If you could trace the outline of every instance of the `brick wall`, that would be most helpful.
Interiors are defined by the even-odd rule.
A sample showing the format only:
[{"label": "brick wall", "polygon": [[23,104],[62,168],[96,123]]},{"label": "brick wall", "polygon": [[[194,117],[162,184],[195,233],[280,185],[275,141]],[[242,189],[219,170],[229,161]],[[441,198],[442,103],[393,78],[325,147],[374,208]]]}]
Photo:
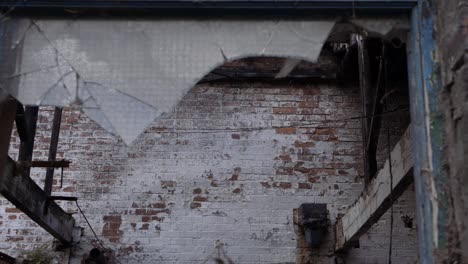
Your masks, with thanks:
[{"label": "brick wall", "polygon": [[468,82],[468,5],[466,0],[446,1],[432,1],[436,23],[435,37],[437,42],[436,66],[440,69],[442,90],[440,97],[440,107],[444,121],[443,141],[444,145],[442,154],[443,158],[442,171],[446,185],[444,191],[447,201],[442,210],[448,212],[445,221],[445,227],[439,227],[443,243],[439,243],[440,247],[437,257],[439,262],[449,262],[468,263],[468,188],[466,188],[468,181],[467,173],[468,169],[468,95],[467,90]]},{"label": "brick wall", "polygon": [[[339,87],[334,84],[268,83],[245,83],[239,82],[197,86],[188,93],[173,112],[156,121],[132,146],[127,146],[74,109],[66,109],[64,113],[58,157],[69,159],[73,162],[71,167],[64,171],[64,184],[61,189],[56,180],[54,190],[56,194],[78,196],[80,204],[96,232],[122,263],[204,263],[218,254],[214,245],[221,245],[227,256],[236,263],[334,263],[333,250],[333,232],[329,233],[323,246],[318,250],[304,249],[293,222],[293,209],[305,202],[327,203],[333,225],[337,213],[343,213],[362,191],[361,121],[347,118],[361,115],[358,88]],[[7,202],[1,200],[0,250],[19,256],[22,249],[29,249],[45,244],[50,245],[53,239]],[[394,263],[412,263],[416,258],[415,228],[405,228],[400,216],[414,211],[414,200],[410,190],[398,203],[394,226]],[[388,244],[388,217],[384,217],[361,241],[362,248],[351,250],[348,263],[386,263],[385,254]],[[71,255],[71,263],[78,263],[84,254],[97,244],[91,232],[73,204],[61,203],[67,210],[74,213],[79,225],[84,228],[83,236]],[[47,158],[48,139],[53,112],[45,108],[40,112],[35,158]],[[44,171],[33,170],[32,176],[43,186]],[[66,263],[68,252],[56,253]],[[15,141],[10,152],[14,156],[18,145]]]}]

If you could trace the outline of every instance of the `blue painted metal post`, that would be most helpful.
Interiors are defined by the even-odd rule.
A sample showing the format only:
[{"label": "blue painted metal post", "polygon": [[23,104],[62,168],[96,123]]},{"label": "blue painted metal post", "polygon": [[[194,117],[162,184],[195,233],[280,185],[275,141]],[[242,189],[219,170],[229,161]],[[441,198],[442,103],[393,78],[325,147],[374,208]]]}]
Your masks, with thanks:
[{"label": "blue painted metal post", "polygon": [[411,129],[413,141],[414,171],[417,207],[419,250],[421,264],[439,263],[437,256],[444,256],[440,252],[444,251],[446,238],[446,210],[447,206],[445,195],[445,178],[442,174],[441,163],[442,126],[443,122],[440,108],[440,95],[441,87],[435,55],[436,47],[434,36],[434,18],[429,1],[420,0],[412,13],[412,26],[408,43],[408,63],[411,112]]}]

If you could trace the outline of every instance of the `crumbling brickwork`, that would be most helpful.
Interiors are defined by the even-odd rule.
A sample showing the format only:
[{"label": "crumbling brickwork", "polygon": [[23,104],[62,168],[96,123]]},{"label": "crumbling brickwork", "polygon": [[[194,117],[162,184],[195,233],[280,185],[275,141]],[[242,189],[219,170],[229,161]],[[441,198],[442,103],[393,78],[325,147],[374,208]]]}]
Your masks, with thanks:
[{"label": "crumbling brickwork", "polygon": [[440,67],[442,90],[440,108],[444,116],[444,146],[443,153],[444,161],[442,165],[444,176],[447,180],[447,189],[445,193],[447,197],[447,208],[440,209],[448,212],[448,219],[443,229],[448,232],[443,234],[445,244],[441,246],[447,250],[438,255],[440,261],[468,263],[468,187],[467,166],[468,154],[468,120],[467,116],[468,110],[467,88],[468,84],[468,53],[468,4],[466,0],[443,1],[434,1],[433,7],[436,14],[436,36],[437,46],[436,63]]},{"label": "crumbling brickwork", "polygon": [[[72,166],[64,171],[64,185],[60,189],[59,182],[60,172],[56,173],[54,190],[56,194],[77,196],[80,204],[99,237],[122,263],[209,263],[218,253],[214,246],[221,245],[226,255],[236,263],[334,263],[333,249],[334,235],[331,230],[322,248],[315,250],[299,248],[297,229],[293,223],[293,209],[306,202],[327,203],[332,225],[338,213],[344,213],[347,207],[356,200],[363,188],[361,126],[359,119],[348,119],[360,115],[359,88],[338,86],[333,83],[308,84],[277,81],[273,83],[256,83],[246,82],[207,84],[196,86],[188,93],[173,112],[154,122],[132,146],[125,146],[122,141],[109,134],[76,110],[68,109],[64,112],[58,156],[72,161]],[[20,250],[51,242],[51,237],[2,199],[0,233],[0,250],[16,255],[20,254]],[[415,227],[407,228],[401,216],[408,214],[414,216],[414,194],[410,191],[397,203],[394,227],[394,263],[413,263],[416,259]],[[352,249],[346,263],[385,263],[388,244],[388,214],[361,241],[362,249]],[[74,212],[78,224],[85,229],[80,243],[73,248],[72,263],[79,263],[82,255],[98,244],[74,204],[61,203],[68,211]],[[47,158],[48,140],[53,111],[41,109],[35,152],[36,159]],[[45,172],[34,169],[33,176],[39,183],[43,180]],[[13,142],[10,154],[15,155],[18,144]]]}]

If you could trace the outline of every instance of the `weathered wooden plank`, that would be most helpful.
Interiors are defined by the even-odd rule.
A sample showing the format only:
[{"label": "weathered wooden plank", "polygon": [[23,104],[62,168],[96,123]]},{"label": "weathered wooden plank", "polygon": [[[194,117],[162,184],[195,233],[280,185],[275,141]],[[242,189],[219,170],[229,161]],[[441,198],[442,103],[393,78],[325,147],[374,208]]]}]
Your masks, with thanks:
[{"label": "weathered wooden plank", "polygon": [[[2,176],[0,179],[0,193],[38,224],[62,243],[68,246],[72,241],[72,232],[74,224],[74,220],[71,215],[63,211],[64,210],[53,201],[48,200],[48,196],[32,179],[21,174],[15,175],[16,164],[12,159],[8,157]],[[48,205],[48,211],[43,210],[47,203]]]},{"label": "weathered wooden plank", "polygon": [[337,221],[336,228],[337,239],[335,249],[339,251],[344,249],[359,239],[359,237],[369,230],[376,221],[389,209],[392,204],[404,191],[413,180],[412,173],[413,164],[412,153],[412,147],[410,133],[408,129],[393,149],[391,153],[391,167],[388,159],[384,166],[370,183],[367,188],[360,196],[356,202],[350,207],[346,214]]}]

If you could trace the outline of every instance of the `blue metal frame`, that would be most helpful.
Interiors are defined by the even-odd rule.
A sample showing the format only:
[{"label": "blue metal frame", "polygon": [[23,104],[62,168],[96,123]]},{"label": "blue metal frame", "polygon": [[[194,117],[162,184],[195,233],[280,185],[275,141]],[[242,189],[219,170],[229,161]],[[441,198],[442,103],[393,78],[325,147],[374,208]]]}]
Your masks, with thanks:
[{"label": "blue metal frame", "polygon": [[441,262],[436,257],[436,252],[445,248],[446,241],[447,201],[445,196],[446,184],[444,175],[442,175],[441,164],[442,131],[443,119],[439,107],[441,84],[437,65],[434,59],[436,48],[434,36],[434,15],[429,2],[425,0],[420,0],[417,7],[412,11],[412,24],[408,42],[408,64],[411,122],[411,129],[413,144],[414,174],[417,207],[419,251],[420,262],[428,264]]}]

